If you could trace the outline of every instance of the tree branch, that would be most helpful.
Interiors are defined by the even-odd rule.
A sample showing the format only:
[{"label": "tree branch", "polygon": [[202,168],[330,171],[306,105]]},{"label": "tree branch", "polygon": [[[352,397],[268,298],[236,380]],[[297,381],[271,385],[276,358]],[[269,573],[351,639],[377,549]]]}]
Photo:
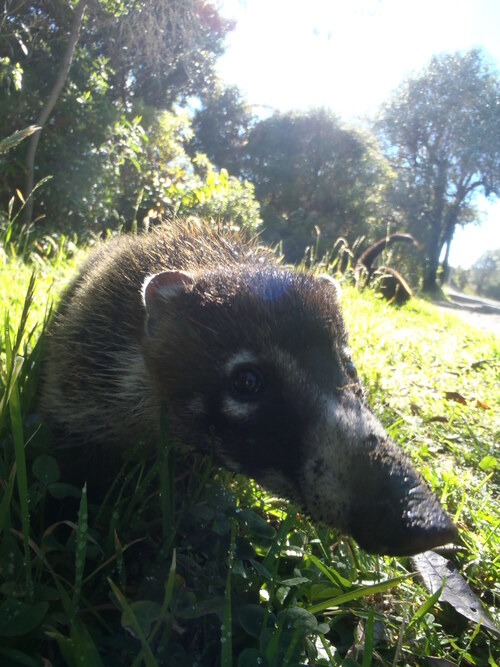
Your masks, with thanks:
[{"label": "tree branch", "polygon": [[62,91],[70,69],[75,47],[78,40],[83,17],[88,0],[79,0],[74,14],[67,46],[62,61],[60,70],[52,89],[35,122],[40,129],[33,134],[29,144],[25,163],[26,171],[24,194],[26,201],[26,205],[24,213],[25,224],[28,226],[32,223],[33,207],[33,198],[31,195],[34,185],[34,172],[35,156],[41,133]]}]

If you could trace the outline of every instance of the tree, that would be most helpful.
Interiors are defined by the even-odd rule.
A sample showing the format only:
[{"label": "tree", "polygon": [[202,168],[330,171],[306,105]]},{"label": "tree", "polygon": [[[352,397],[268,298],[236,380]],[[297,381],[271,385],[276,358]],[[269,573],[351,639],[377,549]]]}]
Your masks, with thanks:
[{"label": "tree", "polygon": [[242,169],[245,176],[255,184],[257,198],[261,204],[265,230],[263,237],[271,242],[283,241],[285,254],[289,260],[296,261],[303,257],[306,246],[317,245],[319,231],[319,253],[326,251],[339,236],[345,236],[351,244],[362,235],[375,236],[374,231],[383,216],[383,193],[389,176],[385,161],[378,152],[377,143],[369,133],[345,126],[330,112],[317,108],[306,113],[278,113],[254,125],[248,138]]},{"label": "tree", "polygon": [[25,209],[25,223],[28,227],[31,225],[33,212],[33,199],[32,194],[34,183],[34,170],[35,156],[39,141],[40,133],[43,129],[61,93],[66,81],[70,69],[74,51],[79,35],[85,10],[87,4],[87,0],[79,0],[75,8],[73,17],[71,23],[70,33],[67,44],[56,79],[44,104],[36,120],[36,125],[39,129],[31,137],[26,157],[26,174],[24,192],[25,197],[27,201]]},{"label": "tree", "polygon": [[470,270],[471,283],[474,285],[476,293],[494,299],[500,300],[500,248],[488,251],[482,255],[472,266]]},{"label": "tree", "polygon": [[224,38],[234,26],[234,21],[220,17],[215,3],[210,0],[133,0],[119,3],[124,14],[110,23],[100,21],[92,35],[92,42],[105,44],[104,54],[109,60],[111,88],[123,99],[140,98],[148,105],[162,108],[169,107],[174,102],[192,95],[199,97],[207,96],[216,85],[215,59],[224,52]]},{"label": "tree", "polygon": [[193,154],[200,152],[205,153],[217,167],[227,169],[234,174],[240,174],[242,167],[242,162],[250,128],[255,119],[237,87],[217,85],[202,101],[202,106],[196,112],[192,123],[194,134],[189,146],[189,151]]},{"label": "tree", "polygon": [[232,24],[219,16],[214,5],[206,0],[81,0],[66,2],[58,0],[10,0],[0,18],[0,137],[11,136],[16,129],[36,122],[42,129],[33,139],[28,155],[23,145],[10,154],[8,164],[2,164],[0,172],[0,206],[6,207],[16,188],[28,195],[33,183],[49,175],[53,178],[37,191],[32,219],[44,218],[51,229],[83,229],[91,224],[108,225],[110,218],[120,225],[133,214],[135,203],[127,211],[121,207],[130,193],[106,191],[101,188],[106,184],[117,184],[116,168],[126,171],[138,161],[134,159],[141,144],[140,133],[147,134],[163,111],[193,95],[205,95],[215,80],[215,58],[223,50],[223,39]]},{"label": "tree", "polygon": [[440,258],[446,246],[444,268],[446,272],[448,253],[457,224],[466,224],[475,219],[475,196],[481,191],[487,198],[500,193],[500,80],[498,74],[478,49],[465,53],[448,54],[433,58],[424,70],[406,80],[382,109],[376,125],[388,157],[397,175],[392,193],[392,203],[404,214],[408,231],[423,243],[425,250],[423,285],[425,291],[436,290]]}]

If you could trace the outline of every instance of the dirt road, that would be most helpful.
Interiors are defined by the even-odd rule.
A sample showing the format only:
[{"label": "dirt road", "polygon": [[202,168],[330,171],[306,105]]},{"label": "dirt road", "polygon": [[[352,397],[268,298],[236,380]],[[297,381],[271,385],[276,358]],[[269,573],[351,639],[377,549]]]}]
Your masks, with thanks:
[{"label": "dirt road", "polygon": [[446,289],[450,301],[434,301],[435,305],[454,313],[468,323],[481,329],[491,331],[500,337],[500,302],[480,297],[474,297]]}]

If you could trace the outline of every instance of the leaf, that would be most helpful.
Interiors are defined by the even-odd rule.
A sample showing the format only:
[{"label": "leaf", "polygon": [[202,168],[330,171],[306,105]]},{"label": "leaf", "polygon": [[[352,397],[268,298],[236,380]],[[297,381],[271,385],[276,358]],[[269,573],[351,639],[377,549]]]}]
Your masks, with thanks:
[{"label": "leaf", "polygon": [[238,659],[237,667],[254,667],[258,665],[262,667],[267,667],[268,663],[265,657],[261,652],[256,649],[252,648],[245,648],[241,653]]},{"label": "leaf", "polygon": [[47,613],[49,606],[48,602],[41,602],[33,605],[29,605],[17,599],[7,598],[0,606],[0,636],[7,637],[21,636],[30,632],[39,625]]},{"label": "leaf", "polygon": [[445,582],[439,600],[450,604],[456,611],[475,623],[479,622],[495,634],[500,635],[500,632],[478,598],[472,591],[465,580],[456,569],[452,562],[432,551],[427,551],[412,558],[412,563],[421,575],[425,587],[432,593],[436,592]]},{"label": "leaf", "polygon": [[305,609],[300,607],[290,607],[278,613],[278,621],[285,630],[288,629],[300,630],[304,635],[312,633],[317,629],[317,621],[316,617]]},{"label": "leaf", "polygon": [[146,667],[158,667],[158,664],[150,647],[144,634],[141,626],[137,619],[131,606],[122,592],[111,579],[108,578],[108,582],[123,612],[127,613],[127,619],[131,624],[131,629],[135,637],[136,637],[141,641],[143,659]]},{"label": "leaf", "polygon": [[247,634],[257,638],[259,637],[266,618],[269,615],[265,608],[255,604],[247,604],[240,609],[238,615],[240,624]]},{"label": "leaf", "polygon": [[500,469],[500,462],[494,457],[490,455],[486,455],[480,460],[479,466],[483,471],[487,471],[491,470]]},{"label": "leaf", "polygon": [[136,636],[134,630],[134,622],[137,622],[140,626],[144,635],[149,636],[152,624],[156,621],[161,610],[161,605],[153,601],[137,601],[130,604],[130,608],[122,612],[121,622],[122,626],[130,632],[134,636]]},{"label": "leaf", "polygon": [[466,405],[467,404],[467,400],[460,393],[451,391],[447,391],[446,393],[445,391],[445,398],[448,400],[457,402],[461,404]]},{"label": "leaf", "polygon": [[60,472],[58,463],[51,455],[44,454],[37,457],[34,461],[32,467],[33,475],[46,486],[59,480],[60,476]]},{"label": "leaf", "polygon": [[273,540],[276,534],[276,530],[262,517],[250,510],[246,509],[242,509],[238,514],[239,519],[243,522],[244,526],[248,529],[251,535],[268,541]]},{"label": "leaf", "polygon": [[476,399],[475,406],[477,408],[481,408],[485,410],[489,410],[491,409],[489,405],[485,402],[478,399]]},{"label": "leaf", "polygon": [[7,658],[7,662],[1,664],[30,667],[40,667],[41,664],[37,658],[29,655],[22,651],[17,650],[17,649],[0,646],[0,656]]},{"label": "leaf", "polygon": [[60,482],[56,482],[49,485],[48,490],[51,496],[59,500],[66,498],[74,498],[79,499],[81,495],[81,491],[78,487],[68,484]]},{"label": "leaf", "polygon": [[446,659],[428,656],[426,658],[428,664],[432,667],[458,667],[457,664]]},{"label": "leaf", "polygon": [[302,584],[307,584],[312,583],[310,579],[306,577],[296,577],[292,578],[283,580],[280,582],[282,586],[290,587],[294,586],[298,586]]},{"label": "leaf", "polygon": [[210,599],[195,603],[184,608],[180,608],[176,610],[176,615],[184,619],[194,619],[203,617],[212,614],[220,614],[224,607],[225,598],[219,595],[220,596],[214,596]]},{"label": "leaf", "polygon": [[[35,132],[41,128],[37,126],[33,125],[22,130],[14,132],[13,134],[6,138],[0,141],[0,154],[14,147],[27,137]],[[21,198],[22,202],[24,200]]]},{"label": "leaf", "polygon": [[436,422],[443,423],[448,423],[449,419],[446,417],[441,415],[437,415],[432,417],[425,420],[426,423],[432,423]]}]

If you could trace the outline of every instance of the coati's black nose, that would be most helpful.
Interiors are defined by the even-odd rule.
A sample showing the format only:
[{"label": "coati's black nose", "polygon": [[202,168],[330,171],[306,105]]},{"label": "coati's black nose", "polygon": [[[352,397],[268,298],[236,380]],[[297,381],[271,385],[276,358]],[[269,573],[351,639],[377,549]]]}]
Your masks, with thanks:
[{"label": "coati's black nose", "polygon": [[386,500],[357,504],[351,511],[351,533],[361,547],[371,553],[398,556],[412,555],[455,541],[458,535],[456,527],[440,506],[437,498],[422,486],[427,497],[414,503],[403,495],[396,503]]},{"label": "coati's black nose", "polygon": [[398,447],[390,440],[381,441],[372,437],[362,462],[362,471],[357,470],[357,486],[363,490],[361,495],[358,491],[350,507],[348,523],[348,529],[361,547],[372,553],[392,555],[411,555],[455,541],[458,535],[457,528],[443,509],[438,499],[426,485]]}]

